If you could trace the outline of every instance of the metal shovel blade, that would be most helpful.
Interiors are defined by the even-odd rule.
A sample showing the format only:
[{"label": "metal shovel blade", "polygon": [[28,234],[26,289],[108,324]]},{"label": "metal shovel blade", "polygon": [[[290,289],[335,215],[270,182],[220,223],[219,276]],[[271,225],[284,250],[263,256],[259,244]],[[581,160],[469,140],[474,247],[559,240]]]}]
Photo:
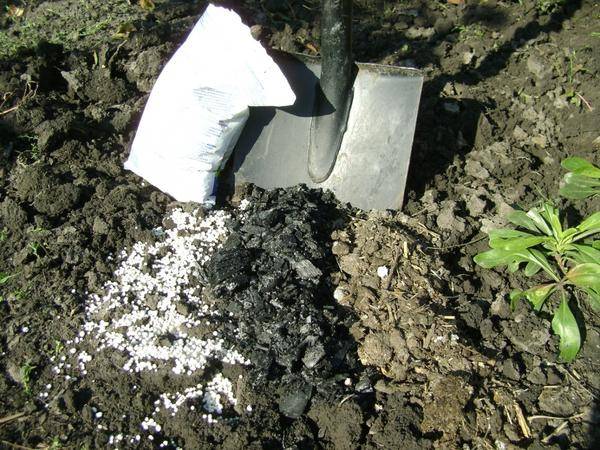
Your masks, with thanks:
[{"label": "metal shovel blade", "polygon": [[251,182],[263,188],[287,187],[302,183],[312,187],[331,189],[339,200],[363,209],[400,209],[402,205],[423,79],[419,70],[372,64],[357,63],[358,72],[354,82],[352,103],[347,126],[333,171],[326,181],[314,184],[308,173],[307,158],[316,89],[319,80],[320,66],[317,59],[277,52],[274,58],[286,76],[298,99],[294,105],[282,108],[252,108],[249,119],[233,153],[232,170],[235,184]]}]

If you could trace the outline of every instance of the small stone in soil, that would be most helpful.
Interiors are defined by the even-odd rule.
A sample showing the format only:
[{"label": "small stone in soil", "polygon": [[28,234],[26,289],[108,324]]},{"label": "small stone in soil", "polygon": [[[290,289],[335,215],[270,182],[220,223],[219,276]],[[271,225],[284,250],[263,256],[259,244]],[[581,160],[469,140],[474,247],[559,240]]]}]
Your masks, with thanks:
[{"label": "small stone in soil", "polygon": [[301,381],[296,382],[284,387],[284,391],[280,397],[279,402],[279,408],[281,413],[287,417],[293,419],[297,419],[303,414],[312,395],[313,386],[308,383]]}]

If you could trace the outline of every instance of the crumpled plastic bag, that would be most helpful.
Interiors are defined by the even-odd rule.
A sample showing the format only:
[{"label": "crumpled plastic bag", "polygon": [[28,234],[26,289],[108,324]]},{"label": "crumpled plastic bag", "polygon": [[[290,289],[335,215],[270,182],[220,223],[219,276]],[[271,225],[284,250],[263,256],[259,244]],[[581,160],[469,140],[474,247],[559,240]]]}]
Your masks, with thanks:
[{"label": "crumpled plastic bag", "polygon": [[216,173],[223,168],[241,133],[249,114],[248,106],[285,106],[295,103],[295,96],[284,75],[259,42],[252,38],[250,30],[235,12],[210,4],[185,41],[162,70],[152,90],[140,121],[125,168],[134,172],[161,190],[171,195],[178,201],[192,201],[211,204]]}]

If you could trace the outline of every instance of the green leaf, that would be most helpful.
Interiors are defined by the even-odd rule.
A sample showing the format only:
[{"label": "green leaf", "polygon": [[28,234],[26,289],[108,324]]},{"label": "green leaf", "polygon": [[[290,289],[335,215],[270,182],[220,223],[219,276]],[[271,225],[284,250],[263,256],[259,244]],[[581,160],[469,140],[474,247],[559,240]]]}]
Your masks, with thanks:
[{"label": "green leaf", "polygon": [[520,264],[523,261],[516,259],[515,259],[508,264],[508,269],[510,273],[514,273],[518,271]]},{"label": "green leaf", "polygon": [[499,229],[489,231],[489,246],[494,249],[496,248],[508,250],[519,250],[529,248],[548,240],[548,237],[544,236],[535,236],[525,232],[509,229]]},{"label": "green leaf", "polygon": [[487,269],[502,265],[508,265],[513,260],[512,256],[513,252],[503,249],[492,249],[474,256],[474,262],[482,267]]},{"label": "green leaf", "polygon": [[16,274],[9,274],[4,272],[0,272],[0,285],[7,283],[10,279],[16,276]]},{"label": "green leaf", "polygon": [[538,233],[541,231],[536,225],[535,221],[528,216],[526,212],[518,210],[514,210],[514,211],[508,214],[507,217],[508,220],[515,225],[520,226],[531,231]]},{"label": "green leaf", "polygon": [[563,241],[576,235],[581,231],[577,228],[569,228],[563,231]]},{"label": "green leaf", "polygon": [[531,262],[528,262],[524,270],[525,275],[529,277],[534,275],[540,271],[541,270],[541,266],[539,264]]},{"label": "green leaf", "polygon": [[552,330],[560,337],[559,350],[560,357],[566,362],[571,362],[576,356],[580,347],[580,335],[577,323],[574,316],[569,307],[566,297],[563,292],[561,303],[555,312],[552,322]]},{"label": "green leaf", "polygon": [[593,310],[597,312],[600,311],[600,292],[592,289],[590,288],[582,288],[583,291],[587,294],[588,298],[588,300]]},{"label": "green leaf", "polygon": [[[493,249],[479,254],[474,257],[475,263],[486,269],[506,265],[512,273],[518,269],[520,263],[527,262],[540,267],[546,271],[555,281],[559,281],[559,279],[550,263],[542,252],[536,249],[511,250],[501,249]],[[529,271],[534,270],[530,268]]]},{"label": "green leaf", "polygon": [[510,307],[512,311],[515,311],[518,301],[524,297],[524,291],[518,290],[514,290],[509,293],[510,302]]},{"label": "green leaf", "polygon": [[559,190],[560,195],[566,198],[573,199],[583,199],[600,193],[600,180],[595,179],[573,173],[567,173],[563,179],[563,185]]},{"label": "green leaf", "polygon": [[526,298],[530,301],[536,311],[540,311],[543,305],[547,299],[554,291],[556,287],[555,283],[549,284],[536,286],[525,291],[524,294]]},{"label": "green leaf", "polygon": [[545,234],[552,237],[552,231],[548,224],[536,209],[532,209],[527,212],[527,216],[531,218],[535,223],[538,228]]},{"label": "green leaf", "polygon": [[577,228],[580,232],[583,231],[590,231],[596,229],[600,232],[600,211],[594,213],[583,221]]},{"label": "green leaf", "polygon": [[566,277],[568,280],[576,286],[583,288],[587,288],[600,289],[600,263],[584,263],[576,266],[567,272]]},{"label": "green leaf", "polygon": [[580,264],[587,263],[600,263],[600,250],[588,245],[573,244],[571,247],[575,250],[571,251],[568,251],[567,254],[571,259]]},{"label": "green leaf", "polygon": [[559,281],[559,277],[556,274],[552,266],[548,261],[545,255],[540,251],[536,249],[529,249],[528,252],[530,253],[531,257],[530,261],[537,264],[556,281]]},{"label": "green leaf", "polygon": [[552,205],[548,203],[544,203],[543,210],[541,214],[546,220],[549,223],[552,230],[552,233],[557,240],[562,238],[563,233],[559,215],[558,213],[558,209]]},{"label": "green leaf", "polygon": [[598,168],[586,160],[582,158],[578,157],[569,157],[562,161],[561,164],[564,168],[574,173],[592,178],[596,178],[600,179],[600,168]]}]

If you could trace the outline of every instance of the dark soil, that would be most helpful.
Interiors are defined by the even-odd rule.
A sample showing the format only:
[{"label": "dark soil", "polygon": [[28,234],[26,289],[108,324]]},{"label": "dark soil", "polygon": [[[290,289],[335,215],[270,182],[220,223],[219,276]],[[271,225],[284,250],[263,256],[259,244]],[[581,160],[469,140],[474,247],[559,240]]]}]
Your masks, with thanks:
[{"label": "dark soil", "polygon": [[[206,6],[200,1],[158,1],[151,12],[134,2],[61,0],[55,2],[9,1],[0,21],[0,322],[0,448],[408,448],[598,448],[600,331],[598,315],[582,301],[579,313],[584,346],[572,364],[560,363],[548,313],[537,314],[524,302],[511,312],[507,294],[527,281],[501,270],[484,270],[473,263],[473,256],[486,248],[485,231],[505,224],[505,216],[512,206],[527,208],[544,198],[556,199],[572,221],[600,209],[598,198],[580,202],[557,200],[562,158],[575,155],[600,163],[599,3],[595,1],[525,0],[521,1],[355,1],[354,49],[358,60],[419,67],[426,73],[403,212],[364,212],[341,205],[329,194],[301,187],[267,192],[249,185],[221,205],[228,230],[221,247],[210,250],[210,259],[190,272],[185,299],[176,304],[177,318],[210,323],[191,326],[188,335],[170,331],[158,337],[157,349],[168,349],[188,340],[219,336],[227,348],[235,348],[249,364],[212,357],[198,369],[174,374],[171,361],[161,361],[154,371],[123,371],[132,349],[104,346],[106,335],[86,328],[95,317],[89,308],[121,276],[114,272],[137,247],[158,245],[176,225],[167,217],[179,208],[199,220],[214,214],[179,204],[123,168],[142,108],[159,72]],[[234,7],[267,46],[315,54],[319,49],[318,1],[261,1],[220,2]],[[236,402],[219,393],[223,410],[212,424],[202,392],[221,374],[230,381]],[[140,304],[146,311],[160,311],[155,293],[147,295]],[[115,333],[128,333],[114,325],[117,312],[98,311]],[[139,262],[140,279],[154,270],[152,258]],[[175,414],[165,405],[186,394]],[[83,354],[94,357],[81,366]],[[131,313],[136,302],[124,306]]]}]

